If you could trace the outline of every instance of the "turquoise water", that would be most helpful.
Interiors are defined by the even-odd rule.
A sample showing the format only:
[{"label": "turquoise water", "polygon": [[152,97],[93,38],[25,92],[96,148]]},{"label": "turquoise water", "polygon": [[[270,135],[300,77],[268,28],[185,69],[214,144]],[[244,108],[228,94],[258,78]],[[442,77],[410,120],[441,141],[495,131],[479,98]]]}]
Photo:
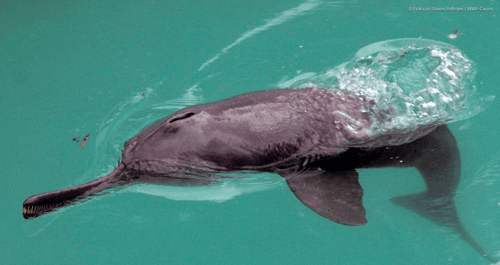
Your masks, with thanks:
[{"label": "turquoise water", "polygon": [[[280,179],[268,178],[265,188],[221,202],[176,200],[133,192],[123,192],[29,221],[22,219],[21,204],[28,196],[89,181],[107,173],[115,166],[123,143],[156,117],[167,115],[184,106],[212,101],[251,91],[271,88],[302,73],[319,72],[349,60],[361,47],[380,41],[399,38],[423,38],[446,42],[456,46],[477,64],[476,86],[482,93],[498,96],[488,109],[470,119],[454,123],[450,127],[458,141],[462,157],[462,180],[456,197],[458,210],[467,228],[491,255],[500,257],[500,163],[498,83],[499,9],[498,1],[489,1],[480,5],[493,11],[409,11],[409,8],[457,7],[456,1],[437,5],[430,1],[399,3],[322,2],[311,1],[237,1],[226,2],[208,1],[173,2],[151,1],[47,1],[0,1],[0,137],[1,188],[0,264],[349,264],[489,264],[462,240],[449,231],[390,203],[390,198],[423,190],[424,186],[415,169],[360,169],[360,180],[365,192],[363,199],[369,223],[361,227],[341,226],[318,216],[299,202]],[[447,36],[458,29],[461,33],[454,40]],[[80,142],[90,132],[90,137],[83,147],[79,148]],[[79,143],[71,140],[79,136]]]}]

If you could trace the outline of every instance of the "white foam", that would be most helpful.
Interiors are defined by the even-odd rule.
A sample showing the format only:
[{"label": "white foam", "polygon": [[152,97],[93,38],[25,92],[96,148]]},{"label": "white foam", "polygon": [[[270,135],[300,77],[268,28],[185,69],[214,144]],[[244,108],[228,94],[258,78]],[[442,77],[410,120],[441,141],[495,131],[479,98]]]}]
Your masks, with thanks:
[{"label": "white foam", "polygon": [[[293,84],[292,88],[317,87],[351,95],[356,98],[362,99],[366,113],[370,115],[372,122],[370,127],[366,128],[369,138],[360,138],[358,142],[350,142],[351,146],[364,145],[370,141],[376,144],[391,144],[398,145],[409,139],[415,139],[424,135],[438,125],[470,118],[482,111],[493,101],[494,96],[479,96],[473,83],[476,70],[475,64],[464,55],[460,50],[445,43],[423,39],[396,39],[371,44],[359,50],[353,59],[323,73],[306,78]],[[373,141],[385,135],[401,135],[401,137],[391,137],[391,143],[382,141]],[[293,79],[299,79],[300,75]]]}]

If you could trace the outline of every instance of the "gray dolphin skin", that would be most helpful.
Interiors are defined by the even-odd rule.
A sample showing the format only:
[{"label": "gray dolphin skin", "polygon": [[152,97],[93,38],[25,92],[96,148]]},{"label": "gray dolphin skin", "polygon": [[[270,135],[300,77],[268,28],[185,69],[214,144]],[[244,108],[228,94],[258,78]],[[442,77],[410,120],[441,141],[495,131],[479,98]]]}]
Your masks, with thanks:
[{"label": "gray dolphin skin", "polygon": [[[370,141],[379,145],[363,145],[363,139],[370,139],[363,130],[373,122],[363,108],[363,99],[316,87],[298,89],[274,89],[247,93],[216,102],[188,107],[153,123],[125,143],[120,162],[110,174],[88,183],[65,189],[32,196],[25,200],[22,211],[24,218],[31,219],[64,207],[88,200],[93,197],[105,194],[124,186],[143,183],[174,186],[194,186],[215,185],[228,176],[217,175],[221,173],[252,173],[267,172],[279,174],[285,179],[290,189],[303,204],[318,214],[332,221],[344,225],[357,226],[366,224],[366,214],[362,202],[363,190],[359,183],[356,169],[388,167],[415,167],[420,173],[427,187],[426,192],[394,198],[392,202],[458,234],[485,258],[492,262],[499,262],[485,252],[467,231],[459,218],[454,200],[461,173],[461,162],[456,140],[446,125],[442,123],[415,128],[417,132],[380,136]],[[392,144],[382,145],[390,139]],[[358,122],[351,122],[352,117]]]}]

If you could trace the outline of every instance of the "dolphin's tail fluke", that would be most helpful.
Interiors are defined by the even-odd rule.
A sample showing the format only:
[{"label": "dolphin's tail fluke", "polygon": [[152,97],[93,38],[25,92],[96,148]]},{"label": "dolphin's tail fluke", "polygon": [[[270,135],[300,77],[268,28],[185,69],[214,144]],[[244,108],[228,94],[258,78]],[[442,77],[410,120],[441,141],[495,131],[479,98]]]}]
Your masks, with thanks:
[{"label": "dolphin's tail fluke", "polygon": [[35,195],[26,199],[23,204],[23,217],[26,219],[32,219],[42,215],[70,205],[89,200],[93,196],[104,194],[111,189],[120,185],[119,180],[120,180],[119,176],[124,172],[124,165],[120,164],[117,168],[107,175],[91,182],[61,190]]},{"label": "dolphin's tail fluke", "polygon": [[454,201],[452,197],[430,197],[427,192],[420,193],[393,198],[390,201],[399,206],[412,211],[417,214],[441,226],[447,227],[460,236],[479,253],[488,260],[495,263],[500,261],[486,253],[486,252],[474,239],[468,232],[458,216],[458,215]]}]

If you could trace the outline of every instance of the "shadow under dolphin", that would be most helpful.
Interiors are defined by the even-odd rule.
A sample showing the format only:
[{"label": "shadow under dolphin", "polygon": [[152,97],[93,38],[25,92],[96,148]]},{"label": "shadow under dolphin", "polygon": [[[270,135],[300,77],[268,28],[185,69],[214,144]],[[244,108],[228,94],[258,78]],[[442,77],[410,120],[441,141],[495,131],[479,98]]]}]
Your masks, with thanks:
[{"label": "shadow under dolphin", "polygon": [[155,122],[125,143],[120,162],[110,174],[88,183],[65,189],[32,196],[25,200],[22,211],[24,218],[31,219],[64,207],[86,201],[95,196],[103,195],[121,187],[143,183],[176,186],[196,186],[217,185],[225,178],[218,173],[270,172],[278,174],[285,179],[290,189],[303,204],[318,214],[334,222],[345,225],[358,226],[366,223],[366,214],[362,202],[363,190],[359,183],[356,169],[388,167],[415,167],[420,173],[428,189],[422,193],[393,198],[392,202],[458,234],[481,255],[492,262],[498,262],[481,247],[468,232],[460,220],[454,201],[454,195],[460,179],[461,165],[460,155],[455,138],[446,125],[438,123],[418,127],[412,130],[374,137],[368,129],[374,122],[366,110],[366,99],[352,96],[346,93],[313,87],[300,89],[276,89],[247,93],[216,102],[188,107]]}]

